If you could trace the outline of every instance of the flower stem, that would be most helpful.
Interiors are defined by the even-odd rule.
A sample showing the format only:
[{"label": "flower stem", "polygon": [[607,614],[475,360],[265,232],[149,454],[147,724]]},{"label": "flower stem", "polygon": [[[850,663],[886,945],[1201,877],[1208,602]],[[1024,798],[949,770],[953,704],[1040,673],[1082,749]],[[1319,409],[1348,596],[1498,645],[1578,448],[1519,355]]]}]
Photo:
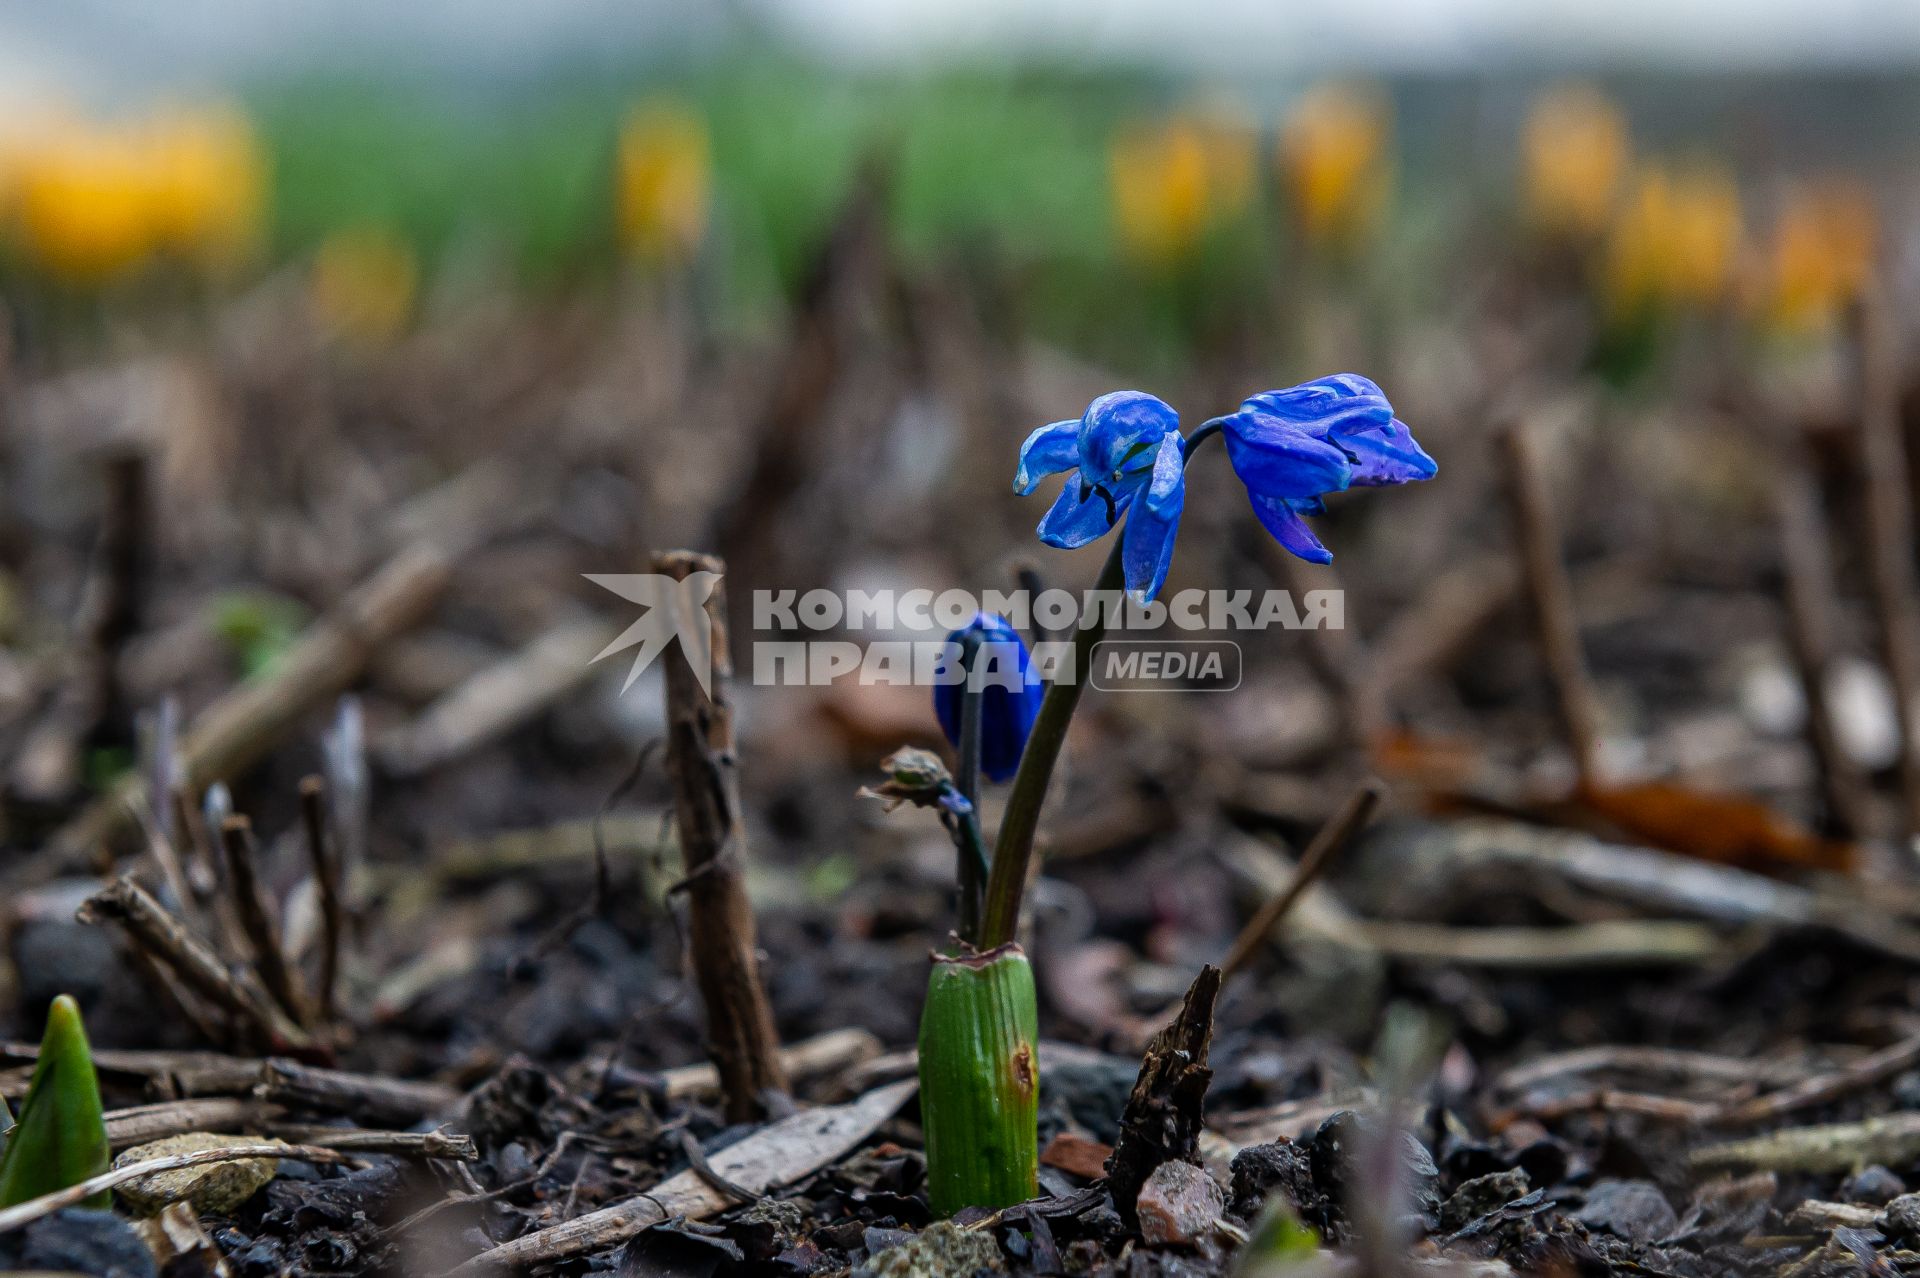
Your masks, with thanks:
[{"label": "flower stem", "polygon": [[[1014,941],[1031,860],[1033,839],[1054,768],[1083,689],[1093,647],[1105,635],[1105,609],[1084,617],[1073,638],[1072,680],[1055,679],[1046,692],[1027,741],[1008,797],[994,850],[977,945],[985,950]],[[1094,589],[1103,594],[1116,594],[1124,586],[1123,539],[1117,537]]]},{"label": "flower stem", "polygon": [[956,787],[972,807],[959,818],[956,876],[957,890],[957,931],[962,940],[971,945],[977,943],[987,862],[978,816],[981,734],[984,694],[975,677],[974,667],[982,644],[979,634],[970,632],[962,642],[961,666],[966,680],[962,694]]},{"label": "flower stem", "polygon": [[[975,945],[986,950],[1014,941],[1031,860],[1033,840],[1054,769],[1090,668],[1092,650],[1106,632],[1106,609],[1100,609],[1084,617],[1073,638],[1072,681],[1056,680],[1049,686],[1024,749],[1007,802],[996,842],[985,894],[985,907]],[[1103,595],[1115,595],[1124,588],[1124,532],[1116,538],[1094,590]],[[1214,418],[1196,429],[1184,445],[1183,463],[1190,462],[1198,447],[1221,431],[1225,418]]]},{"label": "flower stem", "polygon": [[1016,944],[983,953],[934,957],[919,1036],[921,1109],[928,1163],[927,1183],[930,1205],[941,1218],[968,1206],[996,1209],[1031,1199],[1037,1190],[1037,1020],[1035,987],[1029,962]]}]

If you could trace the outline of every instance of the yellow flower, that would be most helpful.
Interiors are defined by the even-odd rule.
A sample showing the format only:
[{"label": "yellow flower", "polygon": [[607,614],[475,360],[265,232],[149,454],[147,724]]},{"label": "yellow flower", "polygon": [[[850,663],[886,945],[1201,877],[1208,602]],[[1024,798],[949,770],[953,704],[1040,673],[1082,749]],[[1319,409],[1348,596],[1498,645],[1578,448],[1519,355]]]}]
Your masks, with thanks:
[{"label": "yellow flower", "polygon": [[1280,159],[1289,198],[1302,235],[1310,244],[1338,251],[1350,250],[1372,235],[1384,210],[1391,183],[1390,161],[1387,152],[1391,127],[1390,106],[1376,91],[1354,86],[1323,86],[1308,93],[1296,106],[1285,123],[1280,144]]},{"label": "yellow flower", "polygon": [[1589,85],[1570,85],[1550,91],[1535,103],[1527,119],[1523,139],[1523,193],[1528,216],[1539,229],[1551,235],[1590,240],[1605,230],[1630,154],[1631,145],[1625,116],[1611,100]]},{"label": "yellow flower", "polygon": [[265,185],[265,161],[248,119],[237,111],[224,106],[172,111],[156,119],[147,131],[153,166],[155,237],[159,244],[196,267],[219,271],[243,262],[258,246]]},{"label": "yellow flower", "polygon": [[56,280],[74,287],[96,287],[127,277],[144,264],[154,246],[151,169],[140,147],[124,134],[70,124],[52,130],[17,160],[14,181],[13,230],[27,259]]},{"label": "yellow flower", "polygon": [[1778,331],[1812,331],[1830,326],[1859,294],[1872,269],[1878,237],[1878,219],[1872,196],[1857,183],[1835,182],[1816,189],[1794,188],[1784,199],[1762,258],[1755,293],[1751,300],[1759,321]]},{"label": "yellow flower", "polygon": [[1137,261],[1159,267],[1192,255],[1210,231],[1245,211],[1253,194],[1255,167],[1251,131],[1227,121],[1186,114],[1163,122],[1129,125],[1116,134],[1109,147],[1109,178],[1116,232],[1125,254]]},{"label": "yellow flower", "polygon": [[684,263],[695,256],[707,232],[710,200],[710,145],[704,121],[686,107],[670,102],[656,102],[636,108],[625,121],[619,137],[616,182],[617,223],[622,244],[635,257],[651,263]]},{"label": "yellow flower", "polygon": [[379,228],[365,227],[333,233],[319,248],[312,267],[311,294],[318,320],[333,334],[353,342],[376,343],[390,338],[400,331],[411,313],[418,280],[418,264],[410,246],[391,232]]},{"label": "yellow flower", "polygon": [[1719,168],[1695,167],[1673,171],[1646,165],[1638,174],[1610,229],[1602,266],[1602,291],[1611,310],[1620,316],[1650,307],[1707,306],[1725,299],[1732,283],[1741,245],[1741,212],[1737,188],[1730,174]]}]

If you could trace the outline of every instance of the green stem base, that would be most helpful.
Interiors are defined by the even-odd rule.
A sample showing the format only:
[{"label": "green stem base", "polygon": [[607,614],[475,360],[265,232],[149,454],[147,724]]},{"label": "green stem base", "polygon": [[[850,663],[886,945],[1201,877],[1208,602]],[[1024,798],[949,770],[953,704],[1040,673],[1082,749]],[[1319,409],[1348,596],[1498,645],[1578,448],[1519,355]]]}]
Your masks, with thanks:
[{"label": "green stem base", "polygon": [[919,1035],[920,1100],[927,1153],[929,1198],[934,1214],[944,1218],[967,1206],[998,1209],[1031,1199],[1037,1192],[1037,1113],[1038,1085],[1036,992],[1030,965],[1019,945],[1008,944],[981,954],[935,956]]}]

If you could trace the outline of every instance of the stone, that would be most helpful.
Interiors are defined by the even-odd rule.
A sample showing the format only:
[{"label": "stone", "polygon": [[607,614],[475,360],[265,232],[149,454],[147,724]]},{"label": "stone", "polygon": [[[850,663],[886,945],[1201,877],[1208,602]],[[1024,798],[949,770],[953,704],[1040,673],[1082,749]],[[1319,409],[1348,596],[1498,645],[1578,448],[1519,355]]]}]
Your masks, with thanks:
[{"label": "stone", "polygon": [[1876,1164],[1868,1166],[1850,1176],[1842,1185],[1841,1196],[1844,1201],[1883,1206],[1907,1192],[1903,1180],[1887,1168]]},{"label": "stone", "polygon": [[1530,1180],[1524,1169],[1514,1169],[1488,1174],[1464,1182],[1443,1204],[1440,1214],[1441,1225],[1445,1230],[1456,1231],[1529,1192]]},{"label": "stone", "polygon": [[1679,1224],[1677,1215],[1658,1186],[1646,1180],[1601,1180],[1593,1186],[1575,1218],[1589,1228],[1611,1233],[1630,1242],[1651,1243],[1671,1234]]},{"label": "stone", "polygon": [[1225,1195],[1218,1183],[1202,1168],[1186,1162],[1172,1161],[1162,1164],[1149,1175],[1137,1198],[1136,1209],[1142,1240],[1154,1245],[1195,1246],[1210,1235],[1226,1207]]},{"label": "stone", "polygon": [[[117,1193],[134,1209],[144,1215],[157,1214],[173,1203],[186,1202],[201,1214],[227,1216],[273,1180],[279,1167],[276,1159],[247,1159],[205,1164],[147,1175],[118,1186]],[[243,1144],[285,1144],[268,1138],[223,1136],[209,1133],[187,1133],[129,1149],[115,1159],[116,1168],[159,1158]]]},{"label": "stone", "polygon": [[1883,1228],[1890,1238],[1911,1243],[1920,1240],[1920,1192],[1899,1195],[1887,1203],[1882,1215]]},{"label": "stone", "polygon": [[1278,1191],[1292,1209],[1304,1216],[1315,1211],[1322,1204],[1314,1185],[1309,1153],[1303,1145],[1289,1141],[1246,1146],[1231,1161],[1231,1200],[1233,1213],[1248,1221],[1257,1217],[1270,1195]]}]

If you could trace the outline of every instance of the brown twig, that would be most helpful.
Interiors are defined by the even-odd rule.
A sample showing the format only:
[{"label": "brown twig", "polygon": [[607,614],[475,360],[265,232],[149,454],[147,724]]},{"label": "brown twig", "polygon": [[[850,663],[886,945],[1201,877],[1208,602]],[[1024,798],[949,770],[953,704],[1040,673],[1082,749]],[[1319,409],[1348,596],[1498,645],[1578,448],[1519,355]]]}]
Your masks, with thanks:
[{"label": "brown twig", "polygon": [[685,597],[676,606],[703,609],[710,639],[708,677],[704,688],[684,647],[686,634],[701,629],[697,618],[681,626],[682,640],[664,654],[668,771],[675,793],[675,815],[686,875],[682,885],[688,895],[690,960],[706,1011],[710,1053],[718,1070],[728,1118],[736,1123],[766,1116],[765,1094],[791,1090],[779,1057],[779,1043],[758,968],[754,920],[745,889],[744,838],[736,774],[732,714],[726,686],[730,671],[723,592],[718,581],[725,568],[718,559],[688,551],[672,551],[655,556],[652,571],[685,583],[699,573],[709,592],[701,603]]},{"label": "brown twig", "polygon": [[1516,422],[1502,435],[1515,534],[1522,555],[1526,584],[1568,747],[1573,759],[1578,783],[1584,790],[1599,781],[1597,753],[1598,721],[1597,703],[1580,645],[1577,619],[1546,483],[1531,434],[1525,422]]},{"label": "brown twig", "polygon": [[337,986],[340,955],[345,926],[340,867],[328,822],[327,793],[324,778],[318,775],[309,775],[301,781],[299,789],[301,808],[309,855],[320,907],[322,934],[317,996],[318,1012],[326,1023],[333,1024],[338,1021]]},{"label": "brown twig", "polygon": [[215,899],[222,876],[203,821],[190,789],[183,783],[175,783],[168,798],[172,808],[175,828],[182,842],[188,882],[196,900],[204,904]]},{"label": "brown twig", "polygon": [[259,1130],[284,1112],[277,1106],[246,1097],[210,1097],[169,1101],[106,1112],[104,1116],[109,1145],[117,1150],[174,1136],[198,1132]]},{"label": "brown twig", "polygon": [[1806,1078],[1780,1089],[1743,1102],[1724,1106],[1713,1121],[1729,1124],[1757,1123],[1834,1100],[1849,1093],[1874,1086],[1920,1065],[1920,1035],[1914,1035],[1865,1056],[1840,1069]]},{"label": "brown twig", "polygon": [[1358,787],[1332,819],[1323,825],[1302,855],[1293,878],[1284,890],[1269,900],[1242,929],[1221,965],[1223,984],[1250,962],[1309,886],[1319,879],[1357,832],[1370,820],[1383,792],[1378,781],[1369,779]]},{"label": "brown twig", "polygon": [[1865,815],[1866,789],[1859,769],[1842,744],[1826,688],[1832,649],[1830,618],[1837,614],[1837,603],[1831,588],[1832,571],[1828,547],[1828,529],[1815,488],[1803,465],[1784,467],[1776,496],[1776,518],[1780,538],[1789,641],[1806,708],[1806,731],[1820,777],[1830,829],[1844,838],[1859,838],[1866,832]]},{"label": "brown twig", "polygon": [[314,1046],[310,1037],[245,970],[234,974],[207,946],[130,878],[122,877],[86,901],[78,915],[82,922],[115,921],[124,927],[135,944],[153,955],[192,990],[250,1025],[257,1039],[277,1051],[305,1051]]},{"label": "brown twig", "polygon": [[361,1121],[409,1125],[449,1111],[462,1099],[459,1090],[432,1082],[402,1080],[314,1067],[277,1057],[266,1062],[259,1071],[259,1093],[267,1099],[287,1106],[350,1115]]},{"label": "brown twig", "polygon": [[1900,417],[1900,365],[1888,303],[1871,288],[1855,310],[1856,343],[1859,363],[1861,458],[1866,490],[1865,511],[1871,586],[1883,654],[1894,689],[1896,714],[1901,736],[1899,762],[1902,803],[1902,834],[1909,839],[1920,834],[1920,721],[1915,702],[1920,696],[1920,610],[1914,595],[1913,519],[1908,484],[1908,461]]},{"label": "brown twig", "polygon": [[257,849],[248,817],[236,814],[225,819],[220,835],[225,849],[229,891],[255,968],[265,986],[293,1020],[304,1026],[310,1024],[311,1012],[296,972],[287,960],[273,915],[256,870]]}]

